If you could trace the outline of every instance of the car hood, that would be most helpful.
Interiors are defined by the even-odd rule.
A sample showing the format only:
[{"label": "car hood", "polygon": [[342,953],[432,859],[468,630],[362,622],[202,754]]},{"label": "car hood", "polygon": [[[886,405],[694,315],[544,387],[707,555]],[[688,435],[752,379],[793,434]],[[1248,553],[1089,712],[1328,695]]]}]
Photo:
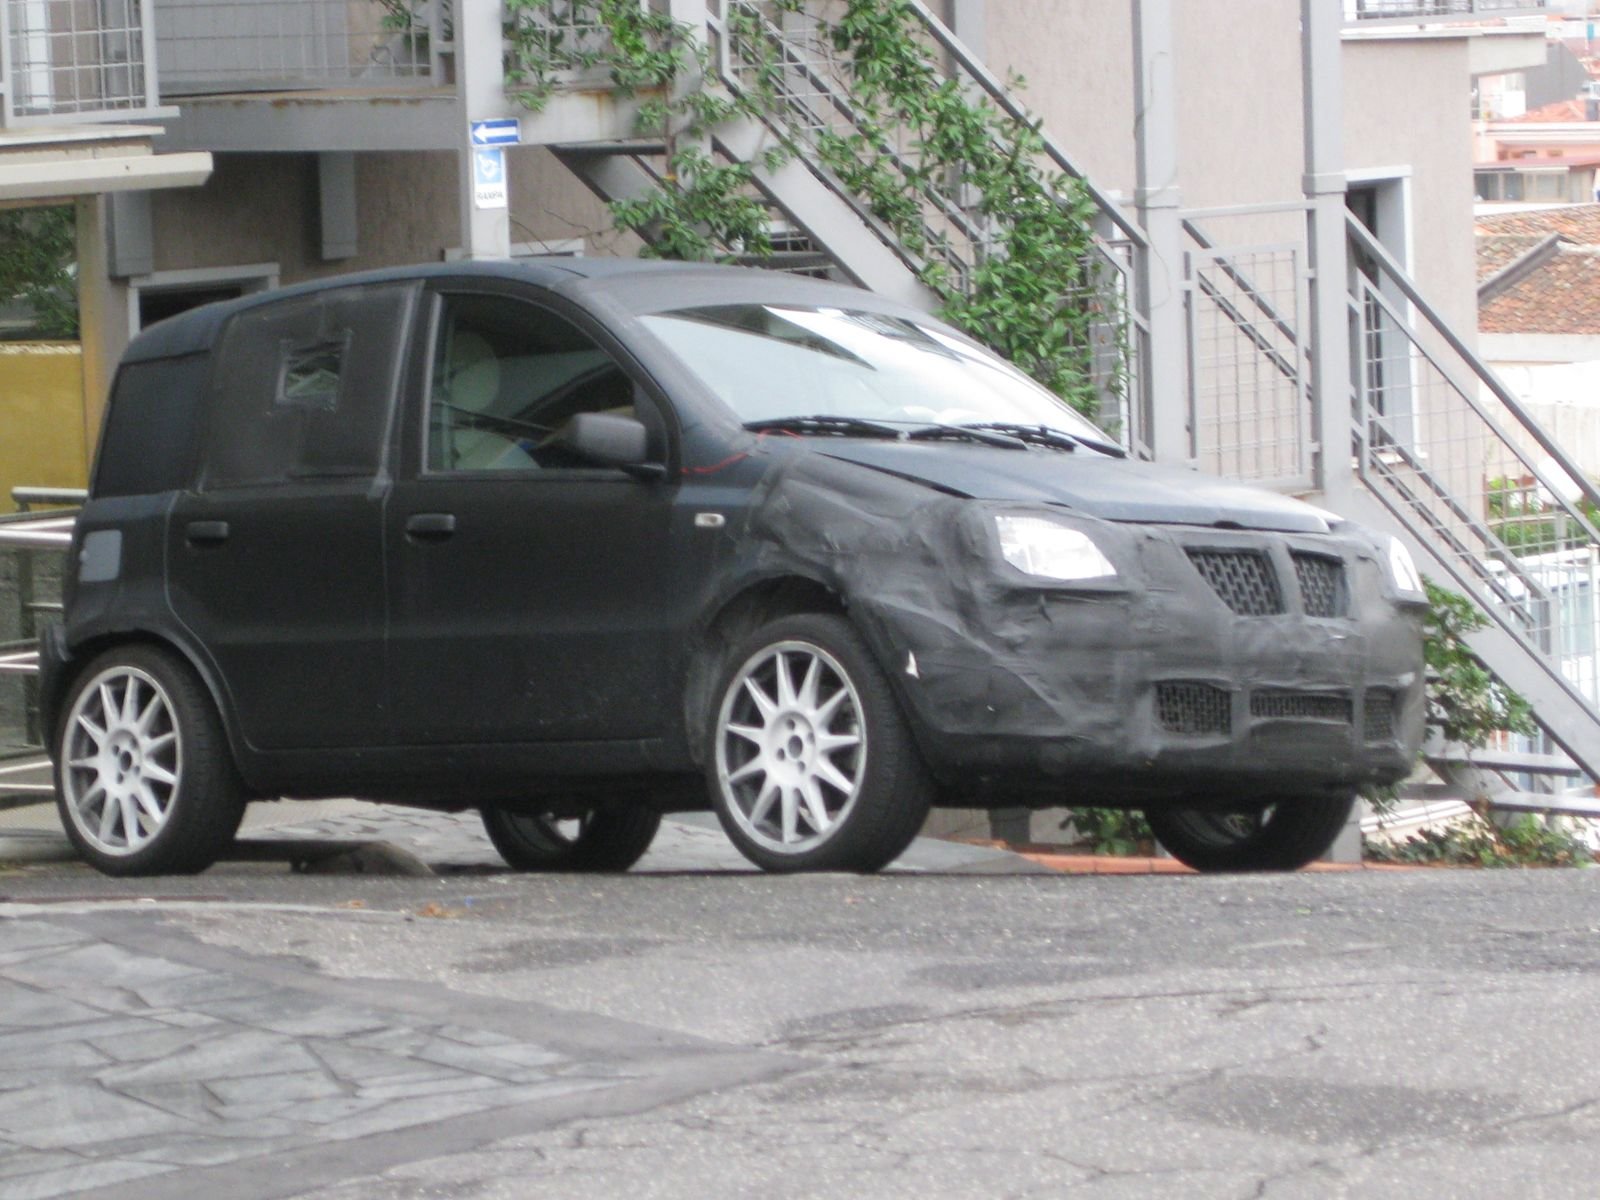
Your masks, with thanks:
[{"label": "car hood", "polygon": [[974,499],[1063,506],[1086,515],[1118,522],[1196,525],[1324,534],[1331,527],[1319,509],[1291,498],[1191,471],[1160,467],[1134,460],[1107,457],[1087,451],[1017,450],[983,446],[879,441],[831,441],[821,454]]}]

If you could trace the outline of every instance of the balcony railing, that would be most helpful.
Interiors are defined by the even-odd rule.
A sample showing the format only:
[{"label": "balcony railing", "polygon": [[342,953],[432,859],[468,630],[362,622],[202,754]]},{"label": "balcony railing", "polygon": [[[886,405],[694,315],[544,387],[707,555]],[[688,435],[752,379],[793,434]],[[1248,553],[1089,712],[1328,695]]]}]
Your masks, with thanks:
[{"label": "balcony railing", "polygon": [[168,98],[208,94],[360,87],[433,86],[443,78],[439,60],[448,35],[444,15],[449,5],[438,0],[161,0],[156,10],[155,39],[161,66],[161,91]]},{"label": "balcony railing", "polygon": [[159,106],[152,48],[153,33],[149,5],[138,0],[0,0],[0,127],[134,119],[155,113]]},{"label": "balcony railing", "polygon": [[1535,16],[1549,12],[1548,0],[1344,0],[1344,15],[1346,25],[1360,27],[1376,23],[1403,23],[1466,22],[1516,16]]}]

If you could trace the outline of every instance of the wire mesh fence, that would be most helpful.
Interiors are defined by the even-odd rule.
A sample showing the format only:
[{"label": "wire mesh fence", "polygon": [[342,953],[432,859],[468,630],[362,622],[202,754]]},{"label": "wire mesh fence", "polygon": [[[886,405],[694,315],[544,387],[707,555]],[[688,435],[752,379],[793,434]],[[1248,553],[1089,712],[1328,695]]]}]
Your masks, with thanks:
[{"label": "wire mesh fence", "polygon": [[155,35],[161,67],[162,93],[169,96],[353,86],[429,85],[436,79],[438,44],[447,31],[435,2],[427,0],[163,0],[155,9]]},{"label": "wire mesh fence", "polygon": [[1306,354],[1301,334],[1306,284],[1299,245],[1279,244],[1228,250],[1191,250],[1186,258],[1191,401],[1196,454],[1202,469],[1220,475],[1291,488],[1311,487],[1311,411],[1304,370]]},{"label": "wire mesh fence", "polygon": [[1361,476],[1406,527],[1444,556],[1458,582],[1471,591],[1488,613],[1592,709],[1600,710],[1596,663],[1600,629],[1600,510],[1594,502],[1594,485],[1552,452],[1507,394],[1453,339],[1428,309],[1392,292],[1393,274],[1366,254],[1351,297],[1352,336],[1358,358],[1356,379],[1357,461]]},{"label": "wire mesh fence", "polygon": [[90,118],[105,114],[132,114],[156,107],[147,71],[147,11],[139,0],[4,0],[0,5],[0,37],[6,49],[5,103],[0,122],[9,125]]}]

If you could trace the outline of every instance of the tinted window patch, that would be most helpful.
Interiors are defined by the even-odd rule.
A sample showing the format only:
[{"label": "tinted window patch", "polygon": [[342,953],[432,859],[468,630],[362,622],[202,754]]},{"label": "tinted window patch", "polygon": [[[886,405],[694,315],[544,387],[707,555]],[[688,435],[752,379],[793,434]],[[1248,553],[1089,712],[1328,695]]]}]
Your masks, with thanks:
[{"label": "tinted window patch", "polygon": [[105,497],[157,493],[185,488],[193,477],[198,401],[204,390],[208,363],[204,354],[133,363],[121,367],[115,380],[94,481],[94,494]]},{"label": "tinted window patch", "polygon": [[205,490],[276,483],[302,478],[371,476],[381,465],[398,377],[400,350],[414,291],[409,284],[345,287],[249,309],[235,317],[225,331],[217,354],[211,427],[202,484]]}]

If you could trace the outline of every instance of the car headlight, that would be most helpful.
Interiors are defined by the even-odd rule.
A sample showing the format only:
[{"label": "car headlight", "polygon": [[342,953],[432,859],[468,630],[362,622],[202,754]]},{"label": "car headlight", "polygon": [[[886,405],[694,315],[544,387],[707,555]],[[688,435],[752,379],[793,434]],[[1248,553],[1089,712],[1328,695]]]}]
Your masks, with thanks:
[{"label": "car headlight", "polygon": [[1390,536],[1389,541],[1389,549],[1388,556],[1391,578],[1397,590],[1403,594],[1420,596],[1425,595],[1425,588],[1413,559],[1406,547],[1397,538]]},{"label": "car headlight", "polygon": [[1026,574],[1066,581],[1080,581],[1111,578],[1117,575],[1116,569],[1085,532],[1043,517],[1020,515],[998,514],[994,518],[1002,555],[1009,564]]}]

